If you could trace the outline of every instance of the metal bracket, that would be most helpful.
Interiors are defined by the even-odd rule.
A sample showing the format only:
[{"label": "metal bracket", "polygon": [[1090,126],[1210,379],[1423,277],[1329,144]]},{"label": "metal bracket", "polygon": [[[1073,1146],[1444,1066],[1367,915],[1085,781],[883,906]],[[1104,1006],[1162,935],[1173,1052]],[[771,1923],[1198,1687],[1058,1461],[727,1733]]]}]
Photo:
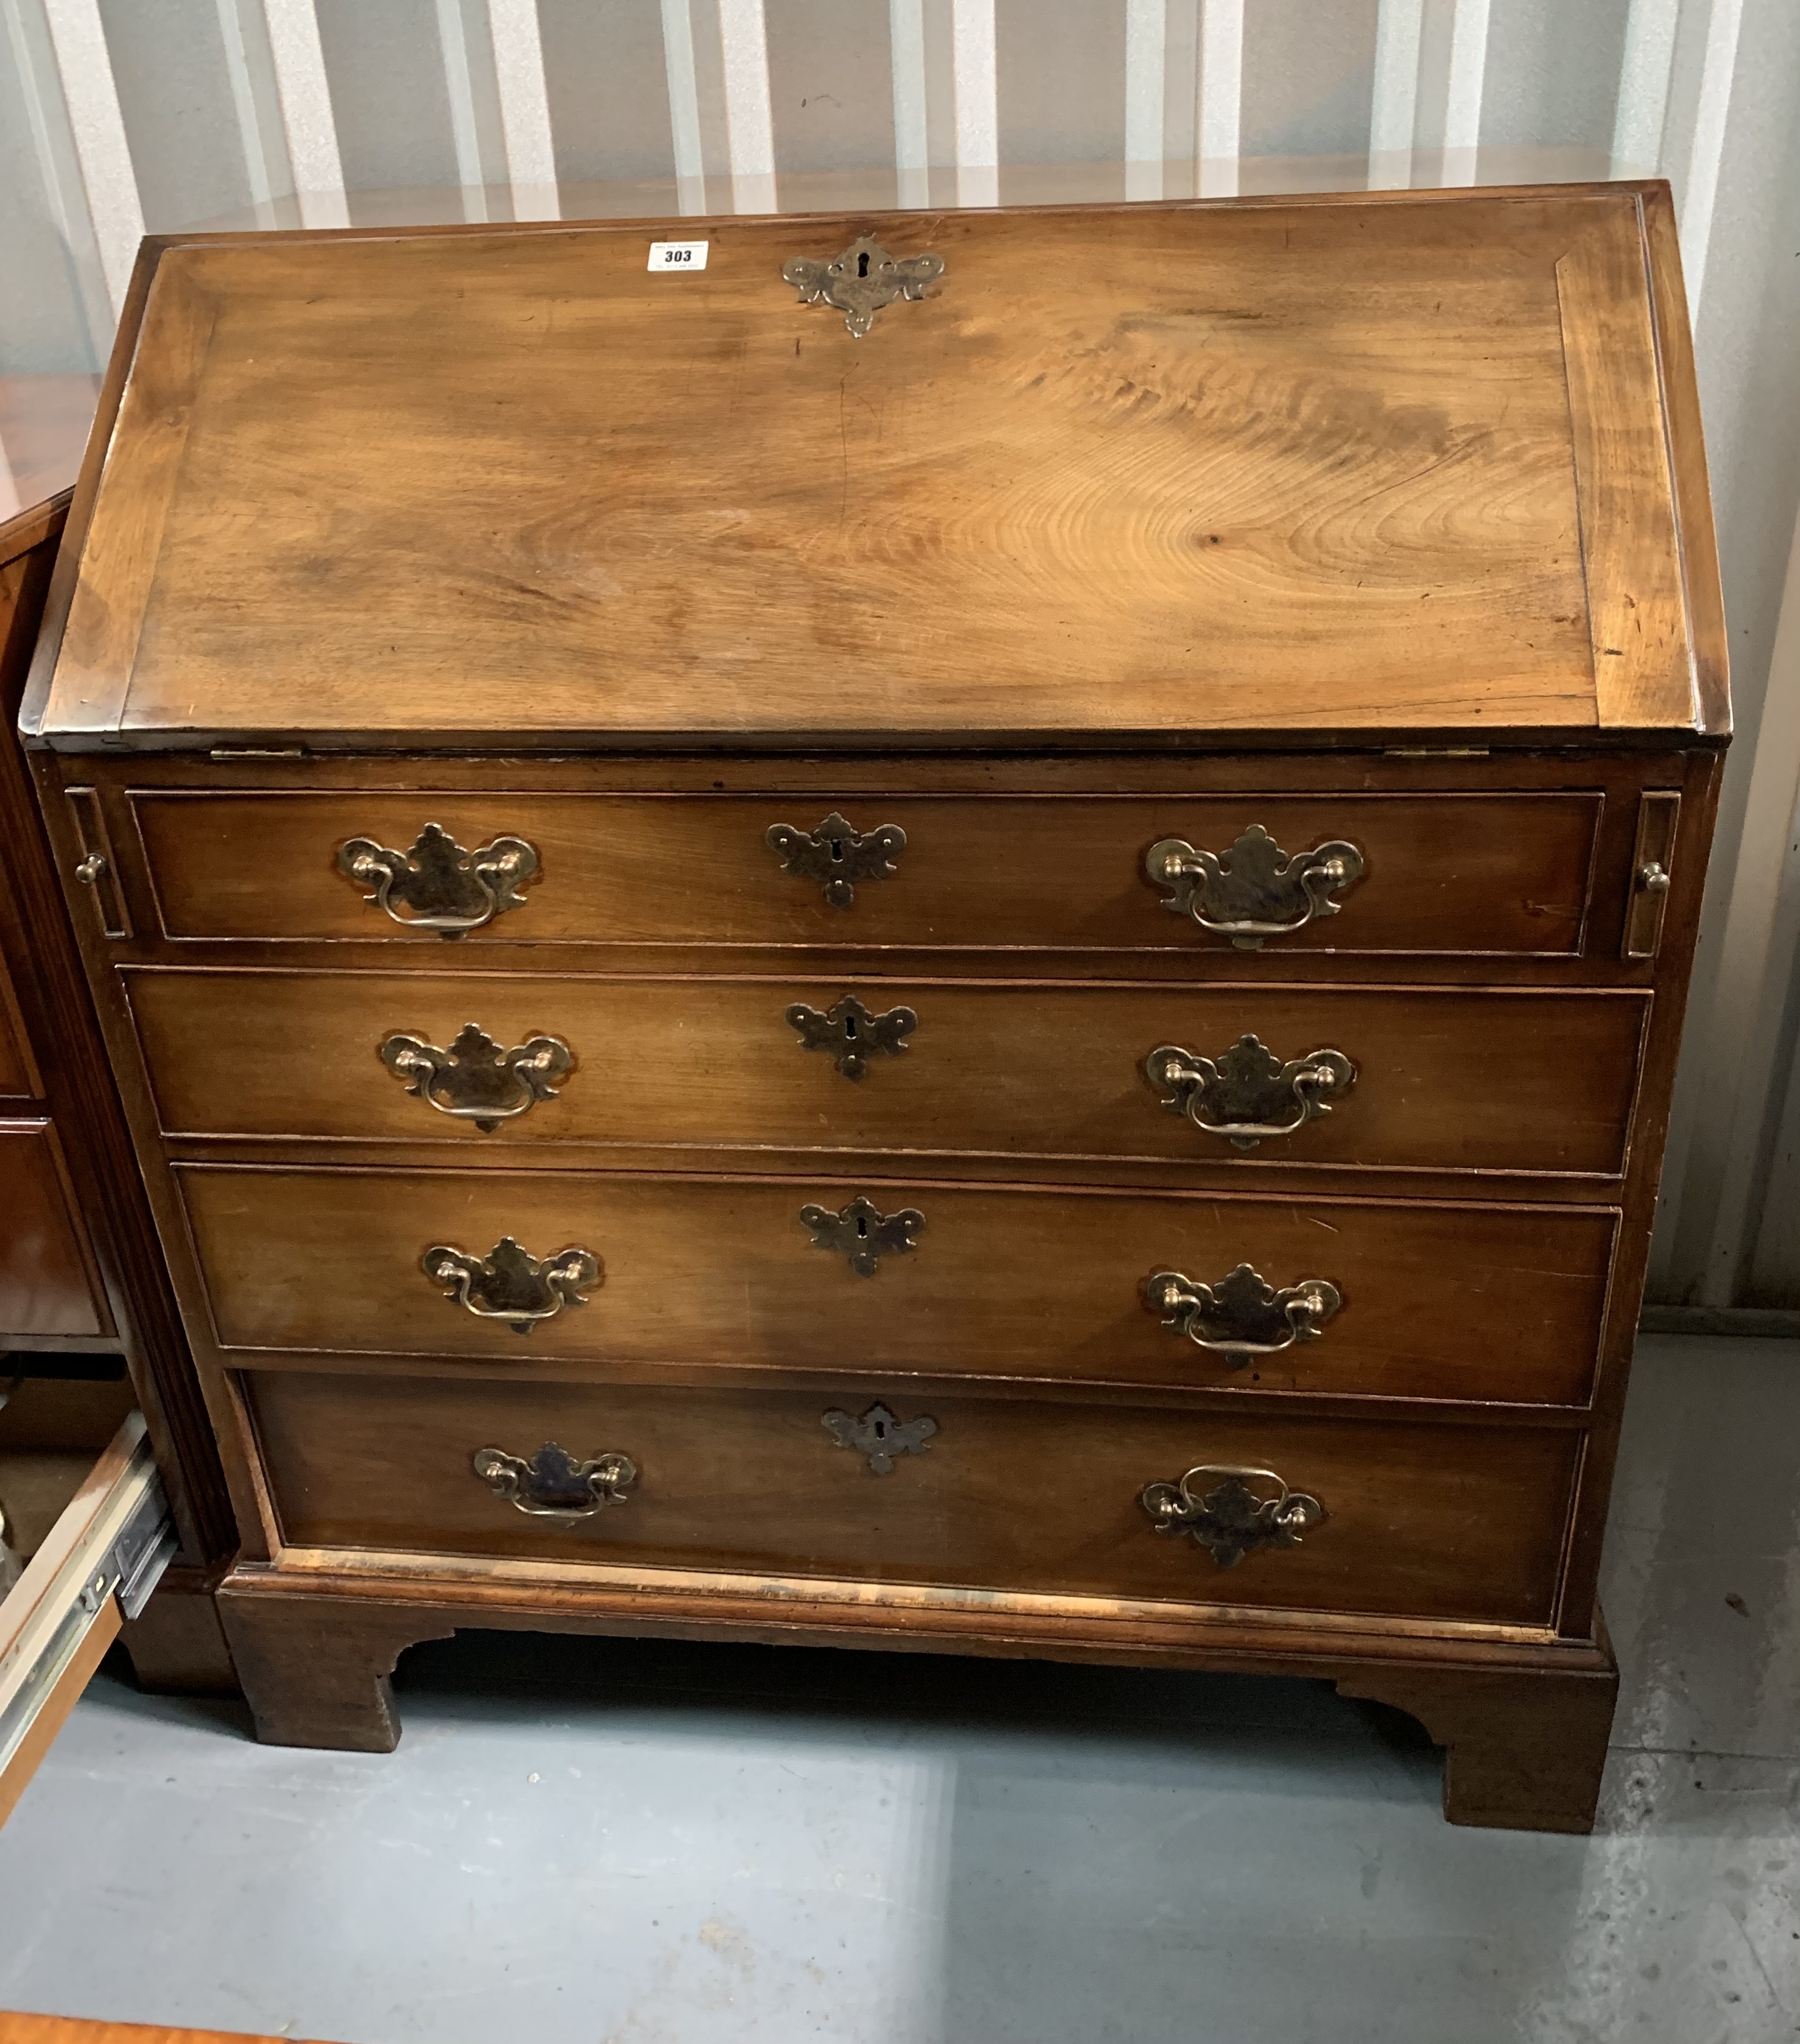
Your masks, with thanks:
[{"label": "metal bracket", "polygon": [[814,1246],[844,1254],[852,1270],[865,1278],[876,1275],[881,1256],[888,1253],[909,1254],[925,1224],[923,1214],[910,1207],[885,1216],[865,1196],[860,1195],[837,1212],[811,1203],[800,1208],[800,1221],[812,1231]]},{"label": "metal bracket", "polygon": [[[429,821],[408,851],[384,847],[372,839],[353,838],[337,848],[337,870],[352,882],[373,889],[364,898],[403,928],[432,932],[453,941],[488,924],[501,913],[526,905],[520,888],[539,873],[539,856],[535,848],[524,839],[503,835],[472,851],[463,847],[442,825]],[[416,912],[403,916],[401,905]]]},{"label": "metal bracket", "polygon": [[833,259],[793,258],[783,266],[782,278],[798,290],[803,303],[825,302],[844,312],[846,330],[853,337],[862,338],[869,332],[877,312],[900,298],[923,299],[926,286],[944,274],[944,258],[932,252],[896,259],[871,237],[865,234]]},{"label": "metal bracket", "polygon": [[391,1034],[378,1048],[386,1068],[407,1083],[407,1091],[451,1118],[470,1120],[483,1133],[493,1133],[502,1121],[524,1113],[537,1103],[558,1097],[552,1081],[565,1075],[574,1061],[569,1046],[555,1036],[535,1035],[522,1044],[506,1050],[473,1022],[465,1024],[447,1049],[428,1043],[422,1036],[405,1033]]},{"label": "metal bracket", "polygon": [[879,1477],[892,1473],[897,1455],[922,1453],[939,1429],[935,1418],[922,1415],[911,1420],[901,1422],[883,1403],[877,1402],[857,1417],[836,1408],[821,1415],[821,1424],[835,1443],[865,1457],[870,1472]]},{"label": "metal bracket", "polygon": [[856,882],[896,877],[898,869],[894,862],[908,843],[905,832],[900,826],[885,824],[865,834],[857,832],[841,812],[833,811],[810,833],[783,823],[769,827],[765,842],[781,857],[785,873],[821,882],[824,900],[835,909],[848,909],[854,902]]},{"label": "metal bracket", "polygon": [[[109,1599],[116,1596],[125,1620],[139,1616],[178,1548],[178,1534],[140,1413],[132,1414],[109,1451],[125,1454],[125,1467],[92,1511],[89,1523],[57,1566],[45,1548],[28,1565],[12,1595],[33,1599],[33,1608],[0,1656],[0,1771],[17,1754],[45,1700],[51,1696]],[[33,1582],[41,1566],[48,1580]]]},{"label": "metal bracket", "polygon": [[1280,1060],[1253,1034],[1246,1034],[1215,1059],[1199,1056],[1179,1046],[1160,1046],[1146,1058],[1145,1070],[1152,1084],[1165,1094],[1164,1106],[1191,1120],[1204,1133],[1223,1136],[1241,1151],[1255,1149],[1264,1139],[1288,1135],[1309,1121],[1331,1112],[1330,1101],[1350,1090],[1358,1069],[1343,1052],[1322,1047],[1298,1059]]},{"label": "metal bracket", "polygon": [[1146,872],[1154,883],[1171,890],[1163,905],[1245,950],[1259,949],[1268,939],[1291,934],[1315,920],[1335,916],[1342,906],[1334,895],[1360,878],[1365,869],[1360,848],[1344,841],[1326,842],[1308,852],[1288,855],[1262,826],[1253,823],[1222,855],[1197,848],[1184,840],[1161,840],[1146,854]]},{"label": "metal bracket", "polygon": [[427,1277],[447,1287],[443,1296],[478,1318],[505,1322],[516,1335],[528,1335],[536,1324],[557,1317],[566,1308],[585,1304],[584,1289],[603,1282],[604,1266],[597,1254],[576,1244],[539,1262],[509,1235],[503,1237],[486,1256],[477,1257],[450,1245],[436,1245],[425,1251],[420,1264]]},{"label": "metal bracket", "polygon": [[827,1051],[846,1079],[859,1082],[865,1074],[869,1057],[877,1054],[899,1055],[908,1047],[904,1040],[918,1024],[915,1011],[901,1005],[880,1015],[872,1012],[855,995],[845,995],[824,1012],[803,1004],[793,1004],[785,1011],[785,1020],[796,1032],[802,1049]]},{"label": "metal bracket", "polygon": [[1248,1263],[1241,1263],[1215,1285],[1195,1281],[1180,1272],[1159,1271],[1146,1281],[1145,1304],[1162,1316],[1162,1324],[1202,1347],[1222,1354],[1230,1367],[1242,1367],[1257,1357],[1279,1353],[1295,1343],[1316,1339],[1342,1303],[1341,1294],[1329,1281],[1310,1278],[1277,1290]]}]

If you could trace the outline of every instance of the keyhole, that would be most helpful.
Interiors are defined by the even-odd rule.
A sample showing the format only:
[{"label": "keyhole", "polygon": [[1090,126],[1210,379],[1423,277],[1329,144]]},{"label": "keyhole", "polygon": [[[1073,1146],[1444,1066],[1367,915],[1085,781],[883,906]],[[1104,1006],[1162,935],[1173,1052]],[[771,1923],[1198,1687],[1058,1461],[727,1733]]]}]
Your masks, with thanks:
[{"label": "keyhole", "polygon": [[844,857],[843,841],[837,837],[829,840],[830,856],[834,862],[841,863]]},{"label": "keyhole", "polygon": [[874,1437],[877,1442],[885,1441],[888,1430],[886,1420],[878,1418],[872,1423]]},{"label": "keyhole", "polygon": [[859,1216],[856,1224],[858,1234],[860,1238],[865,1239],[868,1233],[868,1224],[865,1218]]},{"label": "keyhole", "polygon": [[869,272],[869,257],[867,252],[861,252],[858,256],[858,274],[859,278],[865,278]]},{"label": "keyhole", "polygon": [[858,1035],[858,1027],[856,1019],[854,1014],[847,1014],[845,1018],[845,1033],[847,1039],[854,1039]]}]

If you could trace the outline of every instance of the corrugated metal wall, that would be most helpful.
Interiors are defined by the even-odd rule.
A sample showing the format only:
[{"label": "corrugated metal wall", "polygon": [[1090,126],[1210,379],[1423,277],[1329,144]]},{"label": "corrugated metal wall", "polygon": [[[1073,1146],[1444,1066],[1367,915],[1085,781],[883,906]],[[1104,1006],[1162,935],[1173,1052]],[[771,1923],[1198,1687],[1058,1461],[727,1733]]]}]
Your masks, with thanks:
[{"label": "corrugated metal wall", "polygon": [[[0,0],[0,379],[78,378],[100,365],[139,233],[211,223],[327,225],[370,220],[572,217],[591,209],[692,213],[845,204],[983,205],[1024,196],[1175,197],[1311,185],[1399,186],[1658,171],[1675,185],[1690,284],[1733,638],[1739,720],[1670,1151],[1652,1294],[1672,1301],[1800,1305],[1800,1111],[1794,966],[1800,937],[1800,577],[1794,551],[1800,471],[1800,5],[1794,0]],[[0,408],[0,443],[30,432],[30,420]],[[0,444],[0,513],[12,471]]]}]

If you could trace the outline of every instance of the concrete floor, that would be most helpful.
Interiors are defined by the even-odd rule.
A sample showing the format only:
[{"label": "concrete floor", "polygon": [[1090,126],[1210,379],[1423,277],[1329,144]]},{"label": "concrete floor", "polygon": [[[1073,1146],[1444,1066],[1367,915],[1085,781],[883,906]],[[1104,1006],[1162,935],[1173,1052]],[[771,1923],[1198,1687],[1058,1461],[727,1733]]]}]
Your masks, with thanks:
[{"label": "concrete floor", "polygon": [[761,2038],[865,2044],[1774,2044],[1800,2034],[1800,1344],[1646,1339],[1641,1347],[1609,1550],[1606,1603],[1626,1680],[1599,1832],[1591,1841],[1452,1830],[1438,1816],[1438,1758],[1399,1720],[1308,1684],[808,1652],[473,1635],[414,1650],[400,1671],[406,1736],[389,1758],[259,1748],[236,1710],[95,1684],[0,1839],[0,2008],[390,2044],[717,2044]]}]

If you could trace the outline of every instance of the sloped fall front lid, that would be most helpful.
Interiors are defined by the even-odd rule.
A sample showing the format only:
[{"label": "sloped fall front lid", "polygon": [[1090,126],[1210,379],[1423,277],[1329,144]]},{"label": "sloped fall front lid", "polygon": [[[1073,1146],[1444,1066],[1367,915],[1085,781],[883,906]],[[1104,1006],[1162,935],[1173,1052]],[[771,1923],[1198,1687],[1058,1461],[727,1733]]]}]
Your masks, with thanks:
[{"label": "sloped fall front lid", "polygon": [[[1684,309],[1664,188],[1618,185],[1531,192],[175,239],[147,247],[75,517],[25,724],[52,744],[192,744],[228,737],[415,746],[510,737],[517,742],[1200,741],[1222,733],[1717,732],[1725,720],[1723,641]],[[704,241],[704,267],[651,268],[652,241]],[[873,278],[902,290],[863,318],[855,286]]]}]

